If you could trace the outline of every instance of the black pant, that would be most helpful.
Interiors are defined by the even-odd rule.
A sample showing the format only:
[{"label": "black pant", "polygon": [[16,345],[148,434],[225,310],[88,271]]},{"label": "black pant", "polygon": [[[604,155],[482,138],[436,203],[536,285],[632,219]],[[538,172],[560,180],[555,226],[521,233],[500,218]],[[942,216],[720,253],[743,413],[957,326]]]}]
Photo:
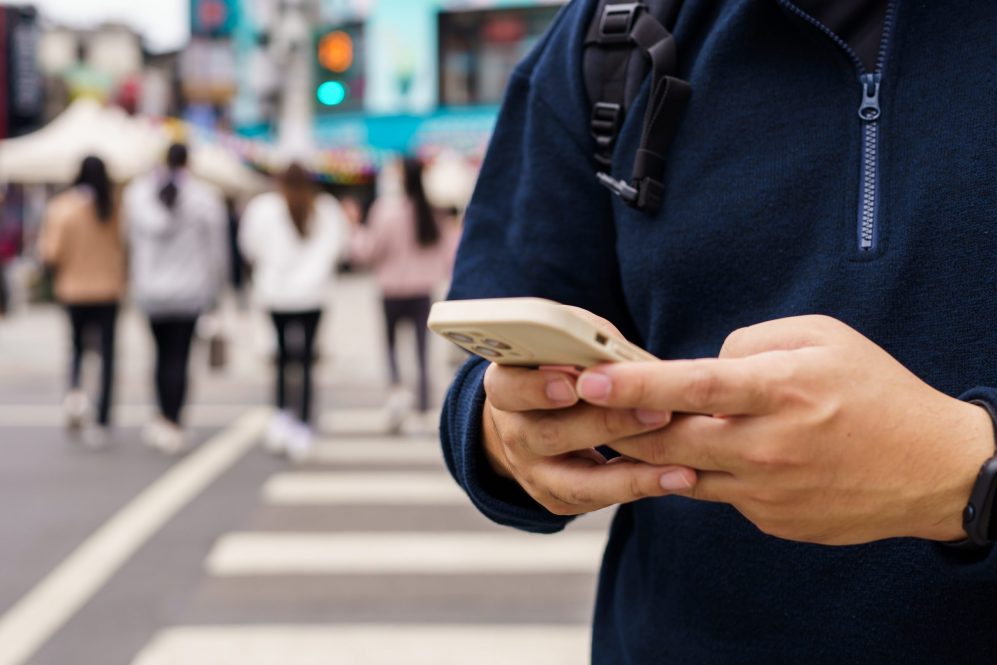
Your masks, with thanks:
[{"label": "black pant", "polygon": [[150,322],[156,345],[156,357],[155,380],[158,402],[162,416],[174,424],[180,424],[180,414],[185,401],[188,381],[188,367],[193,336],[197,320],[196,316],[177,316],[175,317],[152,318]]},{"label": "black pant", "polygon": [[93,335],[99,336],[99,351],[101,359],[101,376],[97,415],[97,423],[102,426],[109,425],[112,394],[114,366],[115,335],[118,306],[116,302],[85,304],[71,304],[66,306],[71,325],[72,350],[69,382],[71,389],[79,389],[81,385],[82,360],[87,339]]},{"label": "black pant", "polygon": [[401,320],[410,320],[415,327],[416,345],[419,368],[419,382],[418,386],[419,408],[422,412],[429,408],[429,389],[427,367],[427,324],[431,303],[431,298],[427,295],[407,298],[383,298],[383,306],[385,315],[389,365],[392,383],[398,384],[400,380],[396,350],[396,327]]},{"label": "black pant", "polygon": [[300,312],[272,312],[271,315],[275,328],[277,344],[276,407],[282,410],[288,408],[288,398],[287,383],[289,366],[296,361],[300,366],[300,395],[298,414],[302,423],[309,423],[311,417],[313,393],[312,371],[315,360],[314,346],[316,334],[321,315],[320,309]]}]

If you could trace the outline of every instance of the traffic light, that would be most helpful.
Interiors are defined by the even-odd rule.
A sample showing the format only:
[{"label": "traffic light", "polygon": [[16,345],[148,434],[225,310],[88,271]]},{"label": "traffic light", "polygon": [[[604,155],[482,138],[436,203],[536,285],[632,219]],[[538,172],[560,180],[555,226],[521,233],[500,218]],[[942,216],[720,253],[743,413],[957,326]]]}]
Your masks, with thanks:
[{"label": "traffic light", "polygon": [[362,63],[362,24],[356,24],[321,30],[315,34],[315,92],[316,112],[326,113],[344,110],[359,110],[363,108],[364,75]]},{"label": "traffic light", "polygon": [[346,85],[338,81],[325,81],[318,86],[316,93],[318,102],[324,106],[329,107],[337,106],[343,103],[348,96],[349,91]]}]

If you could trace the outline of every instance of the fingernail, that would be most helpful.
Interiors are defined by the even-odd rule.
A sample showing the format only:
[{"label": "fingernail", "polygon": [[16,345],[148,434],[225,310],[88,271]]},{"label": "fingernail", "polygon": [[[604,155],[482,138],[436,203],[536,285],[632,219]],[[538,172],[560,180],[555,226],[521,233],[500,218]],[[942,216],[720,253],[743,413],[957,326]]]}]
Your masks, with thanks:
[{"label": "fingernail", "polygon": [[579,394],[583,399],[600,400],[605,399],[609,397],[612,385],[609,376],[595,372],[589,372],[582,375],[578,381],[577,386]]},{"label": "fingernail", "polygon": [[692,487],[692,483],[689,478],[687,473],[683,470],[676,469],[666,472],[660,476],[659,483],[662,489],[669,491],[679,491],[688,489]]},{"label": "fingernail", "polygon": [[668,423],[671,419],[672,413],[645,409],[635,409],[634,414],[637,420],[641,423],[648,426],[663,425]]},{"label": "fingernail", "polygon": [[552,402],[561,403],[565,403],[574,401],[575,397],[574,391],[568,382],[563,379],[556,379],[547,383],[545,389],[546,395]]}]

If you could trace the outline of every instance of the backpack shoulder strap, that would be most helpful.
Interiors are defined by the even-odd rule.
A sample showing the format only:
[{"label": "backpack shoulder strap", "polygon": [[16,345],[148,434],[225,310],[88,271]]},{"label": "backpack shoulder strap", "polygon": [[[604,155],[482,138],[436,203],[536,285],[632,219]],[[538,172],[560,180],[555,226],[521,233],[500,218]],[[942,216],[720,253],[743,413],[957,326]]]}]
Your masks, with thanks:
[{"label": "backpack shoulder strap", "polygon": [[620,0],[600,0],[586,35],[583,58],[583,76],[591,105],[590,130],[596,143],[595,160],[600,167],[607,169],[611,166],[616,140],[627,110],[636,96],[650,68],[652,78],[651,93],[644,119],[639,150],[634,161],[633,176],[630,183],[614,179],[602,170],[597,175],[598,179],[631,206],[652,213],[660,208],[663,192],[664,157],[691,91],[688,83],[672,76],[675,70],[676,48],[674,40],[664,25],[674,22],[681,0],[646,0],[642,2],[624,2]]}]

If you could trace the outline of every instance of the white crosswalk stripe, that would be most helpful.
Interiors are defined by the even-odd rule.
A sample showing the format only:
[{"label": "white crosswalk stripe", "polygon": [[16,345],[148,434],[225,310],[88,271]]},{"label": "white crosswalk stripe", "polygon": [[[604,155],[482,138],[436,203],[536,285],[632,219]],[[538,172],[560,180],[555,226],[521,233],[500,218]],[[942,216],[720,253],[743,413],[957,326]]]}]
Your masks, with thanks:
[{"label": "white crosswalk stripe", "polygon": [[[366,584],[378,585],[364,603],[392,603],[391,585],[424,578],[446,598],[446,586],[454,585],[450,597],[470,604],[459,616],[428,624],[422,610],[399,623],[397,609],[385,606],[383,624],[369,614],[356,623],[315,624],[280,621],[244,624],[226,620],[222,625],[181,625],[163,630],[142,651],[132,665],[578,665],[588,661],[589,625],[576,622],[589,613],[575,607],[553,622],[521,615],[536,583],[531,581],[552,576],[593,587],[606,539],[603,529],[575,529],[551,538],[497,527],[460,532],[437,518],[437,531],[410,526],[404,532],[378,529],[377,523],[353,522],[343,531],[301,530],[309,528],[306,510],[359,511],[366,517],[405,508],[406,511],[469,510],[469,500],[447,475],[436,439],[427,436],[405,436],[397,439],[376,434],[379,426],[373,411],[328,414],[326,423],[337,423],[338,434],[318,444],[307,464],[273,474],[261,487],[261,509],[298,512],[297,531],[233,531],[217,539],[204,563],[206,573],[214,585],[225,584],[226,594],[238,594],[241,586],[257,591],[245,594],[256,602],[266,597],[264,588],[279,588],[295,579],[314,589],[320,600],[324,591],[339,592],[345,604]],[[472,580],[481,580],[477,589],[495,589],[496,599],[455,593]],[[496,604],[520,598],[505,617],[494,623]],[[341,583],[326,580],[352,580],[344,591]]]},{"label": "white crosswalk stripe", "polygon": [[396,438],[379,437],[357,441],[329,443],[325,442],[317,444],[312,452],[311,461],[315,463],[330,464],[357,463],[391,464],[400,465],[424,463],[442,464],[442,455],[439,444],[433,440],[416,439],[412,440],[400,440]]},{"label": "white crosswalk stripe", "polygon": [[515,533],[341,533],[337,534],[285,533],[276,534],[240,533],[226,535],[219,542],[207,560],[207,568],[214,575],[376,574],[381,573],[444,574],[563,573],[591,573],[597,570],[605,542],[603,534],[588,532],[563,534],[557,538]]},{"label": "white crosswalk stripe", "polygon": [[467,499],[450,477],[439,471],[427,472],[391,472],[373,473],[365,472],[287,473],[276,475],[266,482],[263,489],[264,501],[278,505],[428,505],[466,505]]},{"label": "white crosswalk stripe", "polygon": [[318,626],[260,626],[176,627],[163,632],[138,656],[134,665],[170,665],[200,663],[216,665],[450,665],[578,665],[587,661],[588,631],[586,627],[554,625],[528,626],[472,625],[383,625]]}]

